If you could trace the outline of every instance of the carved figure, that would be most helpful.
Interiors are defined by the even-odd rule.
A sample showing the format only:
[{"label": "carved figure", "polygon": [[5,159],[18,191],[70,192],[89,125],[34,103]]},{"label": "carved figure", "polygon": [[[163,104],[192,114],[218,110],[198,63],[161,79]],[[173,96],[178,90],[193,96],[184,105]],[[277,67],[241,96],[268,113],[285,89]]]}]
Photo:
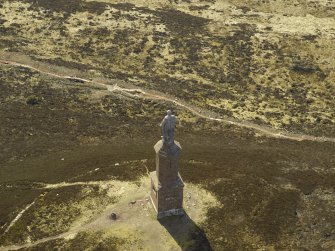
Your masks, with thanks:
[{"label": "carved figure", "polygon": [[161,129],[162,129],[163,141],[164,144],[171,145],[174,143],[174,131],[176,123],[176,117],[173,115],[172,114],[171,110],[168,110],[166,115],[160,125]]}]

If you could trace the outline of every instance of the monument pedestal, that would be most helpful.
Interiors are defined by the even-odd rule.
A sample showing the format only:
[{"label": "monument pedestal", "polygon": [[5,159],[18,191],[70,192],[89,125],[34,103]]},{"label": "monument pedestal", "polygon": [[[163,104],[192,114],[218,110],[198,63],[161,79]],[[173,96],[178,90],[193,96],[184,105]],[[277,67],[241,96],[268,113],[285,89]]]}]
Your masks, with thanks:
[{"label": "monument pedestal", "polygon": [[174,141],[174,144],[170,146],[165,145],[162,141],[158,141],[154,148],[156,152],[156,171],[150,173],[151,181],[151,191],[150,195],[152,203],[155,209],[157,214],[157,218],[161,218],[166,216],[177,215],[183,214],[184,212],[182,207],[183,203],[183,190],[184,184],[182,179],[179,173],[179,157],[181,150],[180,144],[176,141]]}]

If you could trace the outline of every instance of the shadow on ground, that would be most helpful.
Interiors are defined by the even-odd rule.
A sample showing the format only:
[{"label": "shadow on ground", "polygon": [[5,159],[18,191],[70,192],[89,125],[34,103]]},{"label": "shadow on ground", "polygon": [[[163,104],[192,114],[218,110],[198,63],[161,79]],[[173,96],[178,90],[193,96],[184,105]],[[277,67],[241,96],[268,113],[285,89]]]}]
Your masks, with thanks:
[{"label": "shadow on ground", "polygon": [[159,220],[160,224],[166,228],[166,229],[171,235],[183,251],[192,251],[198,250],[209,251],[213,250],[203,230],[197,226],[195,222],[185,213],[184,215],[166,217]]}]

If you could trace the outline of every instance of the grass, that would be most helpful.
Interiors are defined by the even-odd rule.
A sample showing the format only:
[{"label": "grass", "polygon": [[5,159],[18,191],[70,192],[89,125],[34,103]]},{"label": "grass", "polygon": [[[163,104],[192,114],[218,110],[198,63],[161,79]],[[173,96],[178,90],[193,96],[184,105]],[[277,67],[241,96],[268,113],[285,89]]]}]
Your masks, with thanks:
[{"label": "grass", "polygon": [[[220,205],[208,209],[206,219],[192,238],[196,247],[202,239],[215,250],[253,250],[257,249],[300,250],[331,250],[335,248],[333,226],[335,225],[334,212],[334,144],[290,141],[257,136],[253,131],[198,118],[170,103],[130,97],[118,92],[113,93],[65,80],[55,79],[24,68],[0,65],[0,146],[0,225],[7,226],[23,208],[37,198],[36,202],[0,241],[6,245],[38,239],[67,231],[73,222],[82,216],[83,209],[95,213],[115,199],[107,196],[106,191],[80,185],[49,190],[39,187],[39,182],[47,183],[118,180],[136,182],[143,175],[155,168],[154,144],[160,137],[158,125],[166,110],[172,108],[179,118],[176,138],[182,143],[181,175],[185,181],[200,185],[216,197]],[[306,10],[288,3],[275,3],[276,9],[267,2],[230,0],[223,6],[217,1],[188,4],[186,0],[175,3],[147,3],[131,1],[127,3],[83,1],[2,1],[0,11],[1,51],[29,54],[35,60],[88,72],[96,77],[127,80],[136,86],[157,90],[219,114],[287,130],[334,137],[334,75],[331,71],[334,59],[329,27],[333,24],[327,18],[331,13],[322,0],[316,8],[308,1]],[[65,250],[83,249],[112,250],[125,241],[93,232],[84,232],[71,240],[55,239],[27,250],[50,249],[54,247]],[[305,29],[297,29],[293,23],[305,22]],[[171,234],[181,245],[187,246],[179,236]],[[204,6],[215,4],[215,9]],[[324,18],[318,18],[324,10]]]},{"label": "grass", "polygon": [[[183,5],[173,4],[158,8],[134,3],[83,2],[79,1],[68,3],[62,1],[56,2],[44,1],[28,1],[4,2],[2,12],[4,21],[1,27],[5,35],[1,41],[2,47],[8,47],[8,42],[14,36],[14,40],[9,49],[33,56],[37,60],[84,70],[93,70],[107,77],[123,79],[136,79],[133,84],[161,91],[226,116],[247,120],[281,129],[318,135],[330,136],[334,135],[334,122],[333,103],[334,89],[332,84],[334,77],[331,72],[333,46],[328,37],[331,22],[326,19],[315,19],[290,16],[280,7],[270,10],[279,15],[280,21],[274,22],[271,18],[269,4],[256,1],[247,4],[242,1],[229,1],[237,6],[236,10],[228,5],[223,7],[218,4],[217,12],[209,13],[205,10],[190,10]],[[305,10],[285,2],[282,6],[290,6],[303,16],[305,12],[318,16],[320,9],[327,13],[327,7],[320,3],[315,9],[310,6]],[[302,31],[292,25],[295,21],[305,23],[307,28]],[[247,10],[242,13],[237,9],[251,10],[264,12],[252,15]],[[225,23],[224,17],[235,19],[236,23]],[[323,28],[320,36],[314,28],[316,25]],[[264,23],[262,15],[268,16],[269,24]],[[263,31],[261,25],[266,25],[273,29]],[[38,22],[33,22],[35,16],[40,18]],[[222,17],[219,11],[227,13]]]},{"label": "grass", "polygon": [[117,246],[125,242],[125,241],[118,238],[109,236],[101,239],[104,233],[102,232],[80,232],[75,238],[68,241],[63,239],[59,239],[38,245],[34,247],[22,249],[28,251],[42,250],[40,249],[47,250],[51,249],[72,250],[84,250],[86,249],[98,251],[101,250],[109,250],[111,251],[118,250]]}]

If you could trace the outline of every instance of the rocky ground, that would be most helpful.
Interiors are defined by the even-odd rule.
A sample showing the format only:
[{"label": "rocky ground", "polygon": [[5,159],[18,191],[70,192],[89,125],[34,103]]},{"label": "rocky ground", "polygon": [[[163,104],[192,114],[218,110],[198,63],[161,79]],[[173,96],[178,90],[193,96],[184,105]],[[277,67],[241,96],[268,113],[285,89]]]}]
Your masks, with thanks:
[{"label": "rocky ground", "polygon": [[[335,4],[331,1],[242,1],[238,0],[220,1],[108,1],[1,0],[0,5],[0,213],[0,249],[43,250],[123,250],[127,249],[168,250],[335,250],[335,144],[331,141],[313,141],[313,136],[335,138],[335,79],[334,70]],[[147,173],[155,168],[153,146],[160,137],[159,124],[166,109],[172,109],[179,118],[176,137],[183,147],[181,174],[185,182],[185,217],[157,222],[147,199],[149,187]],[[227,119],[309,136],[308,140],[279,138],[275,135],[225,122]],[[88,82],[65,76],[71,75],[93,80]],[[119,216],[114,222],[108,217],[113,211]],[[210,120],[210,116],[226,119],[222,121]],[[4,61],[18,62],[22,65],[9,64]],[[163,242],[157,244],[158,235]]]}]

